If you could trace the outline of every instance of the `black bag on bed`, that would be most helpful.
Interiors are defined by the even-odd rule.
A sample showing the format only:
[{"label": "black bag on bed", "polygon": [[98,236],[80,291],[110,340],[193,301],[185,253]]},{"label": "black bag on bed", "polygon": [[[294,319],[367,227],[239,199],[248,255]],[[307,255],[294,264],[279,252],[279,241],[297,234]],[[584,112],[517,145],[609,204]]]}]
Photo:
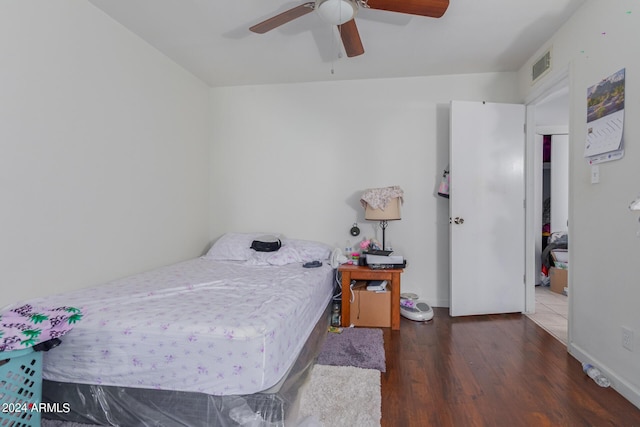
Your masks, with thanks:
[{"label": "black bag on bed", "polygon": [[251,248],[252,249],[259,252],[271,252],[279,250],[281,246],[281,240],[274,236],[264,236],[252,241]]}]

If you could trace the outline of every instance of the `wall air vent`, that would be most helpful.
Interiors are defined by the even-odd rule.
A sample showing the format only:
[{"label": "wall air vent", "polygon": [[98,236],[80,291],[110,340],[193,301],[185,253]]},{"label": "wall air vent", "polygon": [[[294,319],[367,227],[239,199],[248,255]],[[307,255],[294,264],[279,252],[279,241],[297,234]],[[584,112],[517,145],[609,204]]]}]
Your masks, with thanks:
[{"label": "wall air vent", "polygon": [[551,50],[549,50],[542,55],[542,57],[535,62],[532,67],[532,84],[534,83],[544,75],[551,69]]}]

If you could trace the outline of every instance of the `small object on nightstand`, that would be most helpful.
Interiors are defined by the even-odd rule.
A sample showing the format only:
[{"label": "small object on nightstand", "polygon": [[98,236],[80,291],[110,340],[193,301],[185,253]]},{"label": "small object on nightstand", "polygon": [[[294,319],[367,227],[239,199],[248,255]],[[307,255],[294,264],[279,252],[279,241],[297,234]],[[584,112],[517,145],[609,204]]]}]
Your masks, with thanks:
[{"label": "small object on nightstand", "polygon": [[350,254],[351,256],[352,265],[359,265],[360,252],[353,252]]},{"label": "small object on nightstand", "polygon": [[391,250],[376,250],[372,249],[367,251],[367,254],[373,255],[386,256],[390,255],[393,251]]}]

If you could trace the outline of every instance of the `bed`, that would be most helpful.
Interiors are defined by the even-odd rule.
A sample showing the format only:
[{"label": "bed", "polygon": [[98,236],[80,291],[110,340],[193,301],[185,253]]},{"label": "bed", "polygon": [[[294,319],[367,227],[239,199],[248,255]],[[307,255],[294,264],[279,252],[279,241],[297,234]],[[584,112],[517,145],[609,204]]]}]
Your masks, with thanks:
[{"label": "bed", "polygon": [[303,262],[328,259],[331,248],[321,243],[299,240],[284,240],[281,248],[274,252],[257,252],[248,248],[255,234],[228,233],[215,243],[205,256],[111,282],[106,284],[35,300],[32,304],[69,305],[82,308],[83,318],[64,338],[60,346],[43,355],[43,401],[69,405],[69,413],[44,414],[45,418],[55,418],[79,422],[126,426],[143,425],[241,425],[248,421],[263,425],[283,425],[287,417],[292,416],[299,387],[326,334],[334,285],[334,272],[326,261],[320,268],[303,268]]}]

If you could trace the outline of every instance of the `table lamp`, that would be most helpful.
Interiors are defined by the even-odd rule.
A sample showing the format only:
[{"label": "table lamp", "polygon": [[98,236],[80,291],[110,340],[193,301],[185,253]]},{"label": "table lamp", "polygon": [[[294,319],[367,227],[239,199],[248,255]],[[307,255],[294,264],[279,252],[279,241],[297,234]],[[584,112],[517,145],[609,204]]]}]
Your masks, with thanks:
[{"label": "table lamp", "polygon": [[386,250],[385,232],[389,221],[401,219],[400,211],[401,197],[399,196],[388,199],[386,206],[377,208],[372,207],[371,204],[367,203],[365,209],[365,220],[380,221],[380,226],[382,229],[382,249]]}]

